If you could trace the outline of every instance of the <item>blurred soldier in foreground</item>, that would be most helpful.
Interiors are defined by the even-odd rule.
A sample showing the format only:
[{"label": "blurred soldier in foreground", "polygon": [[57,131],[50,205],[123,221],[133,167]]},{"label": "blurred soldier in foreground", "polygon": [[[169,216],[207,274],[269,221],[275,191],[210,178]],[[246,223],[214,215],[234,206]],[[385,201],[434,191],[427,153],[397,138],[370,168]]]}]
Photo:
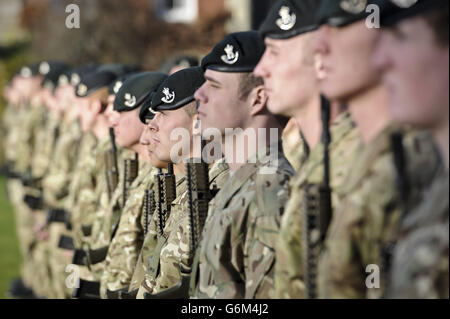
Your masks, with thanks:
[{"label": "blurred soldier in foreground", "polygon": [[[385,295],[387,283],[386,273],[391,257],[391,248],[398,238],[398,222],[401,214],[400,199],[396,185],[394,160],[397,150],[391,148],[391,135],[404,136],[404,149],[400,150],[408,160],[408,164],[404,169],[410,172],[412,177],[411,200],[420,200],[422,190],[430,181],[438,165],[436,153],[428,135],[400,128],[393,124],[388,111],[387,92],[381,81],[381,76],[372,63],[372,56],[379,33],[378,29],[368,28],[366,18],[371,11],[366,9],[366,3],[345,1],[323,0],[316,19],[321,25],[314,45],[316,51],[322,55],[325,75],[321,83],[321,90],[330,100],[346,103],[361,133],[363,150],[354,163],[343,187],[337,190],[342,200],[334,212],[320,257],[318,270],[318,296],[322,298],[380,298]],[[374,4],[374,1],[368,1],[367,5]]]},{"label": "blurred soldier in foreground", "polygon": [[[310,234],[321,230],[313,226],[312,221],[318,226],[331,216],[331,208],[339,206],[339,198],[335,191],[330,196],[330,191],[340,189],[351,167],[360,145],[360,136],[350,115],[340,104],[334,104],[330,110],[326,102],[320,98],[318,76],[323,76],[323,70],[315,70],[313,43],[318,25],[314,18],[321,2],[316,0],[298,0],[296,1],[279,1],[272,9],[261,29],[262,34],[266,37],[267,51],[254,72],[262,75],[266,86],[270,86],[269,106],[276,105],[280,106],[292,104],[292,112],[298,112],[297,118],[306,140],[311,149],[311,154],[291,182],[290,197],[282,222],[279,239],[276,249],[275,286],[277,298],[306,298],[306,285],[315,284],[315,276],[320,240],[315,243],[315,247],[311,246]],[[279,22],[280,16],[285,11],[296,17],[294,25],[285,26]],[[331,141],[320,140],[322,128],[325,134],[330,123]],[[330,172],[325,172],[323,163],[329,160],[324,158],[324,151],[329,152]],[[325,207],[322,212],[318,209],[324,207],[331,197],[333,207]],[[326,175],[330,175],[331,183],[324,181]],[[316,63],[321,63],[320,57],[316,56]],[[290,95],[284,93],[289,89],[293,91]],[[321,203],[315,208],[311,207],[317,202]],[[289,72],[293,72],[295,77],[291,76]],[[321,116],[326,116],[322,121]]]},{"label": "blurred soldier in foreground", "polygon": [[[436,174],[432,183],[425,191],[423,201],[410,206],[404,205],[400,228],[400,237],[393,252],[393,259],[391,268],[387,270],[390,283],[387,298],[449,298],[449,180],[448,176],[449,162],[449,50],[449,2],[442,0],[420,0],[410,7],[395,7],[382,13],[382,22],[386,28],[382,30],[375,55],[375,63],[383,73],[383,81],[389,90],[389,109],[395,121],[428,130],[432,135],[439,148],[443,161],[443,169]],[[402,181],[399,185],[405,193],[409,188],[403,186],[412,178],[399,167],[397,174]],[[410,195],[404,193],[407,202]]]}]

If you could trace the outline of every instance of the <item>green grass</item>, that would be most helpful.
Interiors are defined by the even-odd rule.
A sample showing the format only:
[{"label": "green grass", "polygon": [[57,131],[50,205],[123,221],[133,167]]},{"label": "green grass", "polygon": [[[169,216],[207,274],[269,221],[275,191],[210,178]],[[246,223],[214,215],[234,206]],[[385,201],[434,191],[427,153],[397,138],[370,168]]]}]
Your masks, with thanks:
[{"label": "green grass", "polygon": [[21,258],[18,245],[16,233],[15,218],[12,207],[6,196],[6,182],[4,178],[0,176],[0,299],[5,298],[5,294],[9,287],[11,280],[20,276],[20,268]]}]

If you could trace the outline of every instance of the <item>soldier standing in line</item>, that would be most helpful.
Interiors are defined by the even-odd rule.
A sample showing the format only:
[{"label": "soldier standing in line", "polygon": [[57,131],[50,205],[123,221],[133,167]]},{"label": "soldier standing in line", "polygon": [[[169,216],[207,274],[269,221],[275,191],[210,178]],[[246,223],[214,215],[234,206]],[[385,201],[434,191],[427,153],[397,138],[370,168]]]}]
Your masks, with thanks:
[{"label": "soldier standing in line", "polygon": [[[199,117],[201,121],[203,134],[209,129],[216,129],[221,133],[222,145],[227,163],[230,167],[230,178],[211,202],[201,241],[194,262],[191,283],[191,296],[199,298],[268,298],[274,296],[273,281],[273,268],[275,260],[275,248],[281,219],[287,199],[287,189],[289,181],[294,172],[284,155],[280,140],[282,131],[287,123],[287,118],[273,115],[267,110],[267,96],[262,79],[251,74],[264,53],[264,44],[258,32],[243,32],[229,35],[214,48],[202,61],[206,82],[194,95],[199,103]],[[255,134],[255,140],[250,138],[246,149],[245,147],[246,134]],[[238,143],[235,144],[233,132],[237,132]],[[242,143],[239,149],[239,138]]]},{"label": "soldier standing in line", "polygon": [[[402,5],[382,12],[382,22],[385,28],[382,30],[374,58],[376,66],[383,72],[383,81],[389,89],[389,108],[395,121],[428,130],[436,142],[443,160],[443,170],[436,175],[431,186],[425,192],[423,201],[414,205],[404,205],[400,229],[400,237],[393,252],[392,263],[388,276],[390,284],[386,296],[390,298],[449,298],[449,204],[448,200],[449,186],[448,170],[449,166],[449,70],[448,66],[449,60],[449,2],[444,0],[419,0],[411,6],[405,6],[397,0],[392,3]],[[402,171],[403,167],[398,167],[399,185],[404,197],[409,201],[408,186],[410,176]]]},{"label": "soldier standing in line", "polygon": [[[306,228],[308,222],[304,220],[310,212],[305,209],[311,199],[312,185],[320,185],[324,178],[324,149],[329,147],[331,190],[340,188],[353,162],[360,144],[359,133],[348,111],[336,104],[332,106],[330,118],[331,143],[327,146],[324,141],[320,141],[322,126],[330,123],[321,123],[321,105],[318,78],[319,74],[315,68],[314,59],[313,43],[318,25],[313,17],[320,5],[320,1],[298,0],[294,1],[280,1],[273,7],[260,31],[266,37],[267,49],[254,74],[263,76],[265,87],[269,87],[269,109],[273,104],[279,107],[272,112],[278,113],[291,104],[292,112],[299,113],[296,117],[311,150],[311,154],[291,182],[289,200],[281,225],[280,234],[276,249],[275,280],[275,297],[280,298],[305,298],[305,273],[310,269],[303,261],[314,258],[304,244],[305,236],[312,230]],[[339,206],[339,198],[336,192],[332,192],[332,207]],[[309,258],[304,258],[307,252]]]},{"label": "soldier standing in line", "polygon": [[387,91],[382,83],[380,74],[372,63],[373,53],[380,30],[367,27],[366,18],[371,12],[366,9],[368,5],[377,4],[377,1],[345,1],[323,0],[317,15],[317,21],[321,24],[314,46],[316,51],[322,55],[326,75],[321,82],[321,90],[330,100],[346,103],[361,133],[363,149],[354,164],[342,187],[336,190],[342,199],[339,206],[334,212],[320,257],[318,269],[318,296],[322,298],[379,298],[384,296],[386,285],[386,269],[390,261],[390,250],[398,235],[398,221],[401,213],[395,180],[394,153],[391,148],[391,134],[400,132],[405,135],[405,154],[409,159],[407,170],[413,172],[414,182],[411,196],[420,199],[420,192],[430,181],[438,165],[436,153],[428,135],[404,130],[392,124],[392,120],[388,110]]}]

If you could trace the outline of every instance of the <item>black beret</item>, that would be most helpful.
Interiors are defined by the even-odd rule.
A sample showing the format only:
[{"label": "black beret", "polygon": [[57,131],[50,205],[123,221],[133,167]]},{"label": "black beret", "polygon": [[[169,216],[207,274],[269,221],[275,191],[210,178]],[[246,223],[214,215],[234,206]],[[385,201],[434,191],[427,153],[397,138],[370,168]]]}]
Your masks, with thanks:
[{"label": "black beret", "polygon": [[199,65],[199,60],[198,58],[193,56],[181,55],[182,56],[177,56],[171,59],[166,62],[161,66],[160,71],[164,73],[169,73],[170,70],[174,67],[178,66],[182,66],[185,68],[194,67]]},{"label": "black beret", "polygon": [[101,88],[108,86],[116,79],[116,75],[108,71],[102,71],[98,72],[96,71],[86,75],[82,77],[80,83],[76,86],[75,91],[77,97],[86,97],[90,95]]},{"label": "black beret", "polygon": [[131,111],[141,106],[144,100],[148,97],[150,93],[155,91],[167,78],[166,74],[158,72],[142,72],[132,76],[125,81],[117,94],[114,103],[114,111],[123,112]]},{"label": "black beret", "polygon": [[265,50],[264,42],[258,32],[254,31],[249,31],[230,34],[225,39],[215,46],[211,53],[208,54],[202,61],[201,65],[204,70],[208,69],[221,72],[251,73],[259,62]]},{"label": "black beret", "polygon": [[326,24],[338,27],[342,27],[364,19],[374,12],[365,9],[370,5],[376,5],[380,7],[384,4],[379,0],[322,0],[320,7],[315,18],[318,25]]},{"label": "black beret", "polygon": [[148,119],[153,119],[155,115],[151,108],[153,98],[156,93],[157,92],[152,92],[144,101],[141,107],[139,117],[141,121],[143,124],[147,124],[146,121]]},{"label": "black beret", "polygon": [[203,70],[199,67],[185,69],[175,73],[167,78],[158,89],[153,97],[151,107],[154,112],[163,111],[169,111],[176,110],[187,105],[195,100],[194,95],[197,89],[201,87],[205,81]]},{"label": "black beret", "polygon": [[320,5],[321,0],[280,0],[272,7],[267,17],[261,26],[259,31],[263,38],[284,39],[288,39],[299,35],[305,33],[313,31],[317,29],[319,25],[315,19],[315,15]]},{"label": "black beret", "polygon": [[75,68],[71,70],[72,71],[68,74],[69,76],[69,81],[72,86],[76,87],[80,82],[82,77],[84,77],[90,74],[95,72],[95,71],[98,67],[98,65],[94,63],[90,63],[90,64],[83,65]]},{"label": "black beret", "polygon": [[18,72],[18,75],[25,78],[30,78],[34,76],[40,75],[39,71],[39,67],[40,63],[34,63],[22,67]]},{"label": "black beret", "polygon": [[[448,9],[448,0],[383,0],[382,2],[386,3],[385,7],[383,8],[381,18],[381,22],[383,26],[388,26],[393,25],[400,21],[404,19],[409,18],[433,8],[437,8],[442,7],[442,10],[449,10]],[[445,9],[445,4],[447,7],[447,9]]]},{"label": "black beret", "polygon": [[40,74],[44,76],[44,78],[42,82],[42,86],[53,90],[58,84],[60,76],[66,74],[70,69],[69,65],[63,62],[51,61],[45,61],[40,64],[39,70]]},{"label": "black beret", "polygon": [[109,85],[108,89],[109,95],[115,95],[120,92],[119,91],[125,81],[134,75],[135,75],[142,72],[131,72],[133,73],[128,73],[118,78],[112,83]]}]

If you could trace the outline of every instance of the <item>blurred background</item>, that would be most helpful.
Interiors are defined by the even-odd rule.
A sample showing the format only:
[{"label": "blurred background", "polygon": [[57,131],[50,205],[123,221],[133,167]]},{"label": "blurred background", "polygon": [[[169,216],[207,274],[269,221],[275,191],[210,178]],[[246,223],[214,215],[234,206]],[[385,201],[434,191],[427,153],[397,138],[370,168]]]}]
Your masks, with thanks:
[{"label": "blurred background", "polygon": [[[258,28],[271,6],[276,0],[0,0],[0,88],[2,89],[12,76],[22,65],[43,60],[62,60],[74,65],[91,62],[137,64],[148,70],[158,69],[164,62],[177,55],[184,54],[204,55],[227,33]],[[20,256],[17,245],[14,223],[14,215],[7,199],[4,180],[0,176],[0,299],[4,297],[11,279],[19,276]],[[66,20],[72,11],[66,13],[66,7],[71,4],[76,4],[80,11],[80,28],[70,29],[66,27]],[[5,105],[0,93],[0,119]],[[0,166],[3,159],[0,134]]]}]

